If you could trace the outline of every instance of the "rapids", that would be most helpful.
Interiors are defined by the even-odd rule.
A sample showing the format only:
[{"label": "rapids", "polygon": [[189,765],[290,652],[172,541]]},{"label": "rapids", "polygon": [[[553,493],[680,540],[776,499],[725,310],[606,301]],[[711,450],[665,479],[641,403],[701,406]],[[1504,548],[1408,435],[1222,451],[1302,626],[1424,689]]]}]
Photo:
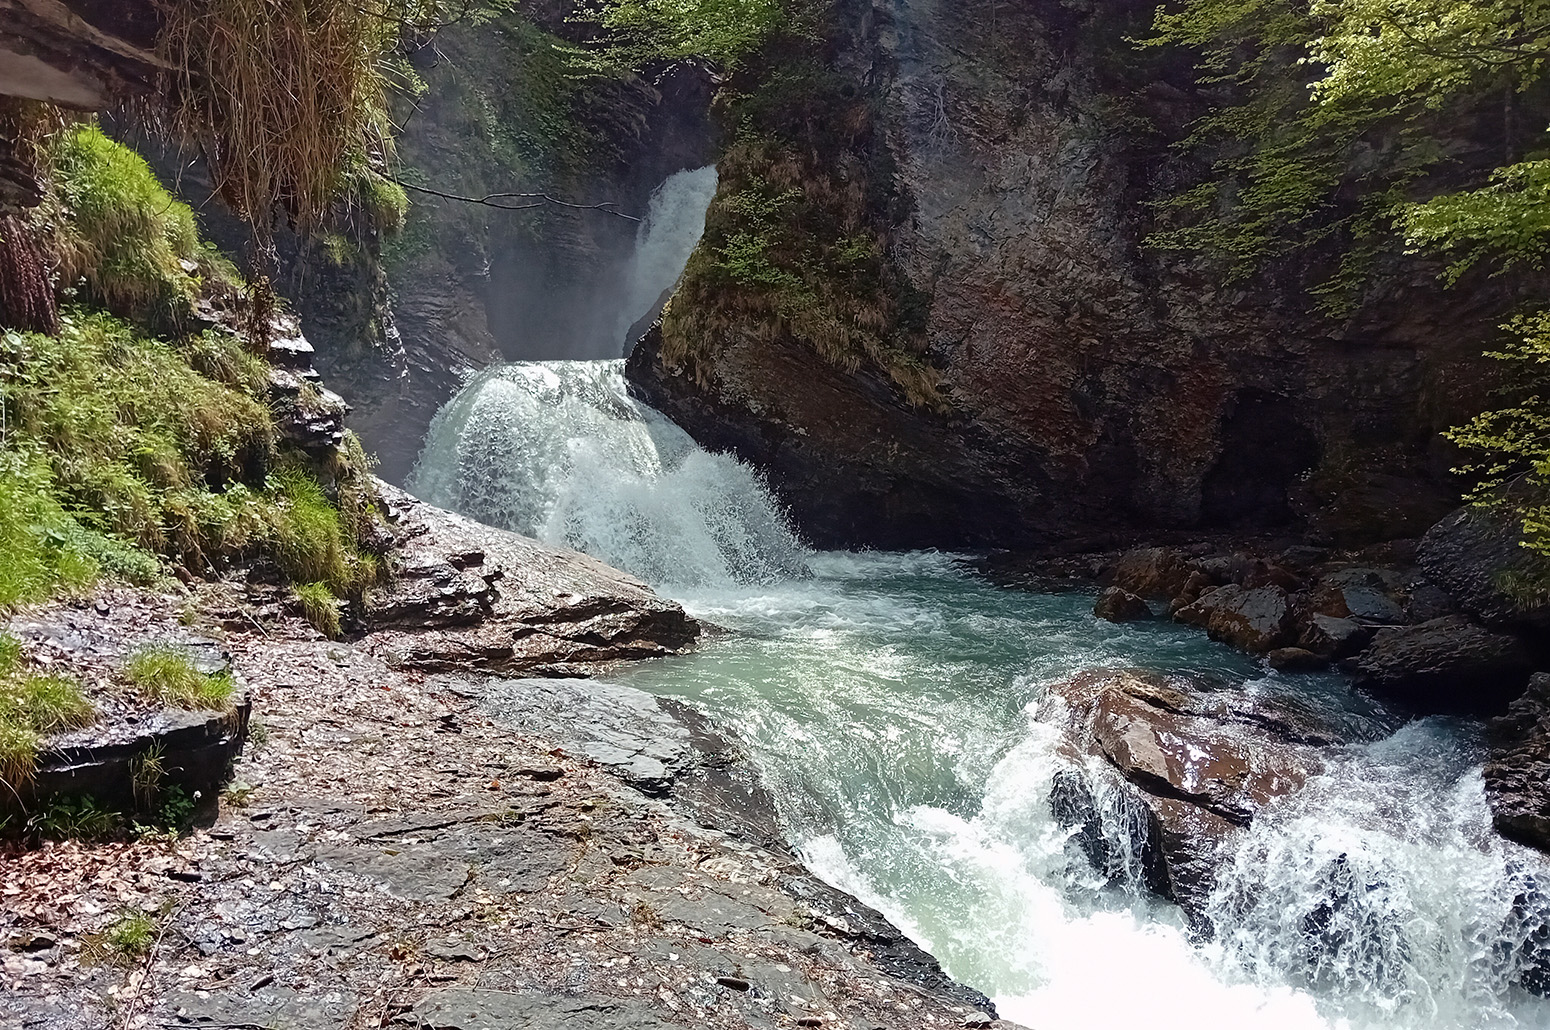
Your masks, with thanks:
[{"label": "rapids", "polygon": [[[1491,829],[1474,731],[1446,719],[1383,725],[1335,674],[1280,675],[1194,631],[1162,621],[1114,625],[1093,618],[1090,593],[1039,594],[997,588],[953,554],[814,553],[801,544],[757,474],[731,457],[707,453],[667,419],[630,397],[620,361],[554,361],[502,366],[481,373],[437,415],[408,486],[426,499],[484,521],[588,552],[643,578],[702,620],[734,631],[709,637],[694,654],[620,670],[623,681],[695,705],[743,743],[779,802],[789,836],[812,871],[882,910],[960,980],[993,996],[1003,1016],[1041,1030],[1228,1028],[1387,1030],[1550,1028],[1550,1003],[1516,986],[1536,960],[1550,970],[1550,861],[1500,838]],[[1078,861],[1048,803],[1055,772],[1070,766],[1056,729],[1038,718],[1047,685],[1092,666],[1139,666],[1235,683],[1245,690],[1287,694],[1368,728],[1362,743],[1327,750],[1325,772],[1258,814],[1206,906],[1215,935],[1194,940],[1177,910]],[[677,256],[634,289],[634,318],[680,270],[695,203],[653,205],[676,225],[657,241]],[[699,197],[708,186],[704,177],[678,186]]]}]

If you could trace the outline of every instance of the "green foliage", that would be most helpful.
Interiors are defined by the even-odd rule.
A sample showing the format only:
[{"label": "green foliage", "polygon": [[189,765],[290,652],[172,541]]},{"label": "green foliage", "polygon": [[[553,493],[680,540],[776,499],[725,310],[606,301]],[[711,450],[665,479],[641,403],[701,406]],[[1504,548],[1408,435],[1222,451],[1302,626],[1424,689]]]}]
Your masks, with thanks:
[{"label": "green foliage", "polygon": [[158,645],[143,648],[132,654],[124,665],[123,674],[126,680],[147,698],[159,703],[185,709],[222,711],[229,707],[235,685],[229,673],[205,674],[197,669],[184,651],[174,646]]},{"label": "green foliage", "polygon": [[1496,258],[1503,270],[1521,265],[1535,271],[1543,270],[1546,242],[1550,237],[1550,160],[1541,159],[1518,163],[1495,170],[1490,183],[1478,189],[1444,195],[1403,208],[1398,217],[1407,243],[1415,251],[1435,251],[1452,258],[1444,279],[1451,285],[1465,272],[1482,260]]},{"label": "green foliage", "polygon": [[148,807],[160,793],[166,775],[164,749],[158,744],[153,744],[134,757],[131,762],[131,787],[137,803],[142,808]]},{"label": "green foliage", "polygon": [[321,633],[330,639],[337,639],[341,631],[341,621],[338,601],[327,583],[320,582],[297,584],[295,592],[303,617]]},{"label": "green foliage", "polygon": [[37,752],[48,735],[90,724],[96,717],[96,709],[82,692],[78,683],[69,677],[32,671],[27,668],[19,641],[10,636],[0,636],[0,781],[13,790],[31,778]]},{"label": "green foliage", "polygon": [[124,827],[122,814],[104,806],[89,795],[71,799],[55,799],[42,806],[27,822],[27,829],[47,839],[100,839],[117,835]]},{"label": "green foliage", "polygon": [[1516,371],[1513,380],[1519,390],[1515,404],[1481,414],[1445,435],[1455,443],[1483,457],[1458,470],[1477,483],[1470,499],[1480,505],[1504,510],[1521,520],[1527,547],[1550,558],[1550,312],[1539,312],[1514,319],[1502,327],[1511,336],[1503,347],[1489,356],[1512,364]]},{"label": "green foliage", "polygon": [[61,275],[65,285],[83,280],[87,297],[120,315],[154,324],[178,323],[185,317],[198,291],[200,266],[213,267],[199,242],[191,209],[166,192],[141,156],[108,138],[94,125],[81,125],[60,133],[55,141],[53,199],[67,216],[57,241],[62,263]]},{"label": "green foliage", "polygon": [[[272,418],[256,393],[259,371],[227,336],[205,333],[186,350],[142,335],[111,316],[73,311],[62,316],[59,337],[8,333],[0,373],[10,384],[15,453],[26,457],[17,488],[58,497],[81,525],[152,550],[168,551],[200,565],[207,553],[225,549],[222,487],[247,467],[262,467],[273,445]],[[244,387],[238,390],[200,374],[190,362],[198,363]]]},{"label": "green foliage", "polygon": [[576,18],[598,24],[611,35],[611,43],[603,52],[605,61],[632,68],[655,62],[703,59],[725,68],[732,68],[757,49],[788,18],[780,0],[600,0],[592,5],[581,8]]},{"label": "green foliage", "polygon": [[158,925],[151,915],[136,909],[127,909],[93,942],[106,952],[109,958],[128,962],[143,957],[154,946],[158,933]]}]

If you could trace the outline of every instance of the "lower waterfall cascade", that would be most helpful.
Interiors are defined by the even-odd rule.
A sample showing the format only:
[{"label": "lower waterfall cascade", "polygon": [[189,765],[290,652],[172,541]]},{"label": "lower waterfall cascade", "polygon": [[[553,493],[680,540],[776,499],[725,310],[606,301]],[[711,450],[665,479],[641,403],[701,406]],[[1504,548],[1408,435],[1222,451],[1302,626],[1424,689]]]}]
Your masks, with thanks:
[{"label": "lower waterfall cascade", "polygon": [[[1550,963],[1550,859],[1495,835],[1484,795],[1477,729],[1441,718],[1382,725],[1353,702],[1347,680],[1333,673],[1270,673],[1251,658],[1168,621],[1111,624],[1092,617],[1090,592],[1044,594],[998,588],[949,553],[814,553],[802,546],[756,473],[729,456],[707,453],[667,419],[629,396],[620,361],[527,363],[486,370],[438,414],[409,487],[428,500],[489,523],[583,550],[643,578],[698,618],[733,631],[706,639],[695,653],[618,670],[615,679],[696,706],[743,744],[777,799],[790,838],[811,870],[887,914],[961,981],[992,996],[1003,1016],[1039,1030],[1237,1026],[1385,1030],[1550,1027],[1550,1004],[1523,986],[1545,984]],[[1324,772],[1263,810],[1239,840],[1206,906],[1212,933],[1193,934],[1176,908],[1069,859],[1072,830],[1051,815],[1054,774],[1075,762],[1040,712],[1047,685],[1091,667],[1135,667],[1210,678],[1373,722],[1363,741],[1326,748]]]}]

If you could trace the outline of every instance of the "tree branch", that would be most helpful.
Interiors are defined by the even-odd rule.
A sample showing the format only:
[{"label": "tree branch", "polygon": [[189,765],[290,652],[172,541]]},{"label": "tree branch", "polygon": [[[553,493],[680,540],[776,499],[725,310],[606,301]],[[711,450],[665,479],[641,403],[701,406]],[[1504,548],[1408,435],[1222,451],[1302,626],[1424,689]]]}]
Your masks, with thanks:
[{"label": "tree branch", "polygon": [[[615,210],[617,202],[604,202],[590,205],[576,204],[557,199],[544,193],[494,193],[481,197],[463,196],[413,184],[392,176],[379,174],[385,179],[411,191],[454,201],[488,206],[503,210],[513,211],[530,210],[544,207],[546,204],[576,210],[588,211],[592,210],[601,211],[634,222],[642,222],[641,218]],[[504,200],[532,200],[536,203],[514,204],[499,203]]]}]

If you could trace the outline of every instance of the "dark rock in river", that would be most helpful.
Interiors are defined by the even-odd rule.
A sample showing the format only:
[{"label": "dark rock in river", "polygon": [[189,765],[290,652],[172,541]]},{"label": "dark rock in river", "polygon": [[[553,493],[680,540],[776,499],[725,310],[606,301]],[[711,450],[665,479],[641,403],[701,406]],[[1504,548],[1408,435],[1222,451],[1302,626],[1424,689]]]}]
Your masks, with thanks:
[{"label": "dark rock in river", "polygon": [[1371,639],[1372,631],[1352,619],[1313,614],[1303,626],[1298,642],[1300,646],[1318,655],[1336,659],[1348,657],[1358,652]]},{"label": "dark rock in river", "polygon": [[1183,592],[1196,570],[1184,554],[1174,548],[1162,547],[1136,548],[1125,552],[1108,571],[1106,578],[1114,587],[1144,597],[1171,599]]},{"label": "dark rock in river", "polygon": [[1109,587],[1101,592],[1095,604],[1094,613],[1098,618],[1117,623],[1151,618],[1152,613],[1146,602],[1142,597],[1117,587]]},{"label": "dark rock in river", "polygon": [[1204,628],[1212,638],[1253,653],[1263,653],[1290,643],[1292,639],[1292,614],[1287,593],[1280,586],[1269,585],[1248,589],[1233,583],[1205,593],[1197,601],[1176,611],[1173,617],[1179,621]]},{"label": "dark rock in river", "polygon": [[1322,668],[1328,664],[1328,659],[1313,652],[1300,647],[1284,647],[1273,650],[1267,654],[1266,659],[1271,668],[1284,671],[1302,671]]},{"label": "dark rock in river", "polygon": [[1496,827],[1504,836],[1550,852],[1550,672],[1533,676],[1525,692],[1510,705],[1507,714],[1492,720],[1488,728],[1489,757],[1484,770],[1485,787]]},{"label": "dark rock in river", "polygon": [[1513,579],[1541,579],[1550,574],[1550,561],[1521,546],[1522,535],[1519,527],[1491,513],[1465,508],[1452,513],[1430,529],[1422,539],[1417,560],[1429,579],[1442,587],[1467,613],[1488,626],[1526,628],[1550,632],[1550,600],[1541,595],[1537,600],[1524,601],[1522,595],[1511,590]]},{"label": "dark rock in river", "polygon": [[695,641],[699,627],[677,604],[658,597],[647,585],[584,554],[547,547],[535,540],[484,525],[429,505],[394,487],[378,484],[395,542],[392,579],[367,597],[368,648],[397,664],[432,669],[475,669],[560,674],[589,670],[602,663],[680,653]]},{"label": "dark rock in river", "polygon": [[1530,655],[1519,638],[1485,629],[1460,616],[1450,616],[1417,625],[1379,629],[1370,646],[1355,659],[1354,668],[1365,686],[1390,696],[1420,712],[1496,713],[1521,692],[1533,668]]}]

